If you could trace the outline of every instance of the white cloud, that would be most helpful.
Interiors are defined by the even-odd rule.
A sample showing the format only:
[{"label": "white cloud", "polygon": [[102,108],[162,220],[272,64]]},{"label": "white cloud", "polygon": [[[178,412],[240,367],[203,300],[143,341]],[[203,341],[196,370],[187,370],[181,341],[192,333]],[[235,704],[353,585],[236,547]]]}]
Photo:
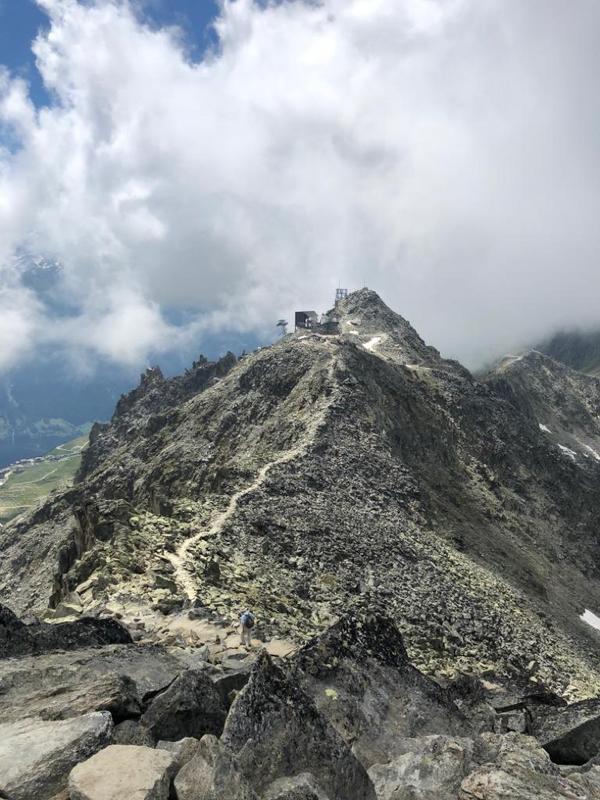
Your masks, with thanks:
[{"label": "white cloud", "polygon": [[[127,362],[138,359],[145,351],[177,344],[186,333],[169,328],[160,313],[165,306],[197,306],[201,317],[188,336],[208,325],[267,326],[295,306],[328,307],[335,284],[374,287],[436,346],[471,363],[537,337],[557,325],[599,323],[597,254],[600,246],[597,135],[600,105],[595,85],[600,59],[594,33],[600,23],[600,6],[593,0],[580,0],[576,13],[562,0],[329,0],[261,6],[248,0],[225,2],[217,28],[222,47],[199,64],[189,63],[176,31],[147,28],[122,1],[39,0],[53,24],[34,44],[39,69],[54,101],[39,112],[29,103],[23,83],[0,76],[0,117],[19,146],[0,151],[0,257],[29,234],[65,263],[64,297],[81,309],[76,321],[40,324],[40,311],[27,293],[11,294],[21,326],[18,346],[6,363],[40,340],[63,341]],[[15,278],[4,269],[6,287]]]}]

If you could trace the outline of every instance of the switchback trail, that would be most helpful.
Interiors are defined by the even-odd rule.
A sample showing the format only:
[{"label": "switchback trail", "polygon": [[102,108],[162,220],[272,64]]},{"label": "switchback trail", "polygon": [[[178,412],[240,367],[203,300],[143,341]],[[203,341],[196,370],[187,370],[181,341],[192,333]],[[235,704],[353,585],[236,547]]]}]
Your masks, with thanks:
[{"label": "switchback trail", "polygon": [[[184,541],[178,548],[175,553],[166,551],[164,555],[174,567],[174,577],[177,583],[184,591],[189,600],[194,600],[197,594],[197,586],[186,566],[189,551],[199,540],[215,536],[221,531],[228,520],[235,514],[240,500],[260,488],[264,483],[272,469],[282,464],[288,463],[305,453],[313,442],[319,429],[326,419],[327,413],[336,398],[336,394],[333,390],[329,396],[323,396],[320,402],[320,408],[313,413],[309,424],[297,445],[261,467],[258,472],[255,479],[247,486],[239,490],[232,495],[226,509],[217,516],[208,529],[203,529]],[[328,379],[330,386],[334,386],[333,378],[336,358],[332,357],[328,370]]]}]

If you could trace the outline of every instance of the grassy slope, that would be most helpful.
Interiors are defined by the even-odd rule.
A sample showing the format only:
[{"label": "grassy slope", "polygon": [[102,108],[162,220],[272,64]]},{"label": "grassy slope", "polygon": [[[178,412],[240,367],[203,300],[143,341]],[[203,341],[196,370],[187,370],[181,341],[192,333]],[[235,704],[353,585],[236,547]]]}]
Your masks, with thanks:
[{"label": "grassy slope", "polygon": [[11,474],[7,481],[0,488],[0,522],[6,522],[27,510],[53,490],[71,483],[78,468],[81,458],[81,454],[88,441],[88,435],[85,434],[55,448],[49,452],[46,456],[62,456],[60,461],[47,460],[25,467],[22,472]]}]

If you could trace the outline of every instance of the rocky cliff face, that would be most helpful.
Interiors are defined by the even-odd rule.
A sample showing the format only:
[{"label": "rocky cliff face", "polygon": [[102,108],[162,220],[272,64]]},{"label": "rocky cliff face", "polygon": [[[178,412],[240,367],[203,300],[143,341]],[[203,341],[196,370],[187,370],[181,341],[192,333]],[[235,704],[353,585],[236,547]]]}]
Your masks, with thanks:
[{"label": "rocky cliff face", "polygon": [[218,363],[198,363],[183,377],[166,381],[158,371],[148,372],[139,388],[120,402],[110,425],[95,426],[77,486],[0,531],[0,596],[20,612],[73,601],[89,611],[119,607],[125,618],[144,609],[158,616],[192,602],[207,613],[231,618],[248,605],[256,611],[264,634],[301,641],[338,619],[357,597],[383,606],[399,624],[410,656],[420,670],[447,680],[460,672],[526,676],[567,696],[584,697],[600,687],[596,633],[578,619],[584,607],[600,608],[599,551],[600,383],[536,354],[504,364],[481,381],[425,344],[407,321],[390,310],[375,293],[361,289],[338,305],[339,335],[295,334],[237,361],[230,355]]}]

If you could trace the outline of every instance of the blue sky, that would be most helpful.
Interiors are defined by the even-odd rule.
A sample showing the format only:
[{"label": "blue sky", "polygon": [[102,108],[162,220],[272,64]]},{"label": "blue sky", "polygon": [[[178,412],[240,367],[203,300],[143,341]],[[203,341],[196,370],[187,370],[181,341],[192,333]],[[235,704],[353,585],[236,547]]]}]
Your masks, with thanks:
[{"label": "blue sky", "polygon": [[[48,98],[39,75],[35,67],[35,60],[31,51],[31,44],[40,29],[47,25],[47,18],[33,0],[0,0],[0,64],[8,67],[11,72],[25,78],[31,87],[31,97],[38,106],[48,103]],[[153,24],[162,25],[179,25],[186,33],[190,55],[195,59],[200,57],[205,48],[212,40],[210,23],[217,13],[218,7],[216,0],[137,0],[136,5],[140,7],[142,15]]]}]

